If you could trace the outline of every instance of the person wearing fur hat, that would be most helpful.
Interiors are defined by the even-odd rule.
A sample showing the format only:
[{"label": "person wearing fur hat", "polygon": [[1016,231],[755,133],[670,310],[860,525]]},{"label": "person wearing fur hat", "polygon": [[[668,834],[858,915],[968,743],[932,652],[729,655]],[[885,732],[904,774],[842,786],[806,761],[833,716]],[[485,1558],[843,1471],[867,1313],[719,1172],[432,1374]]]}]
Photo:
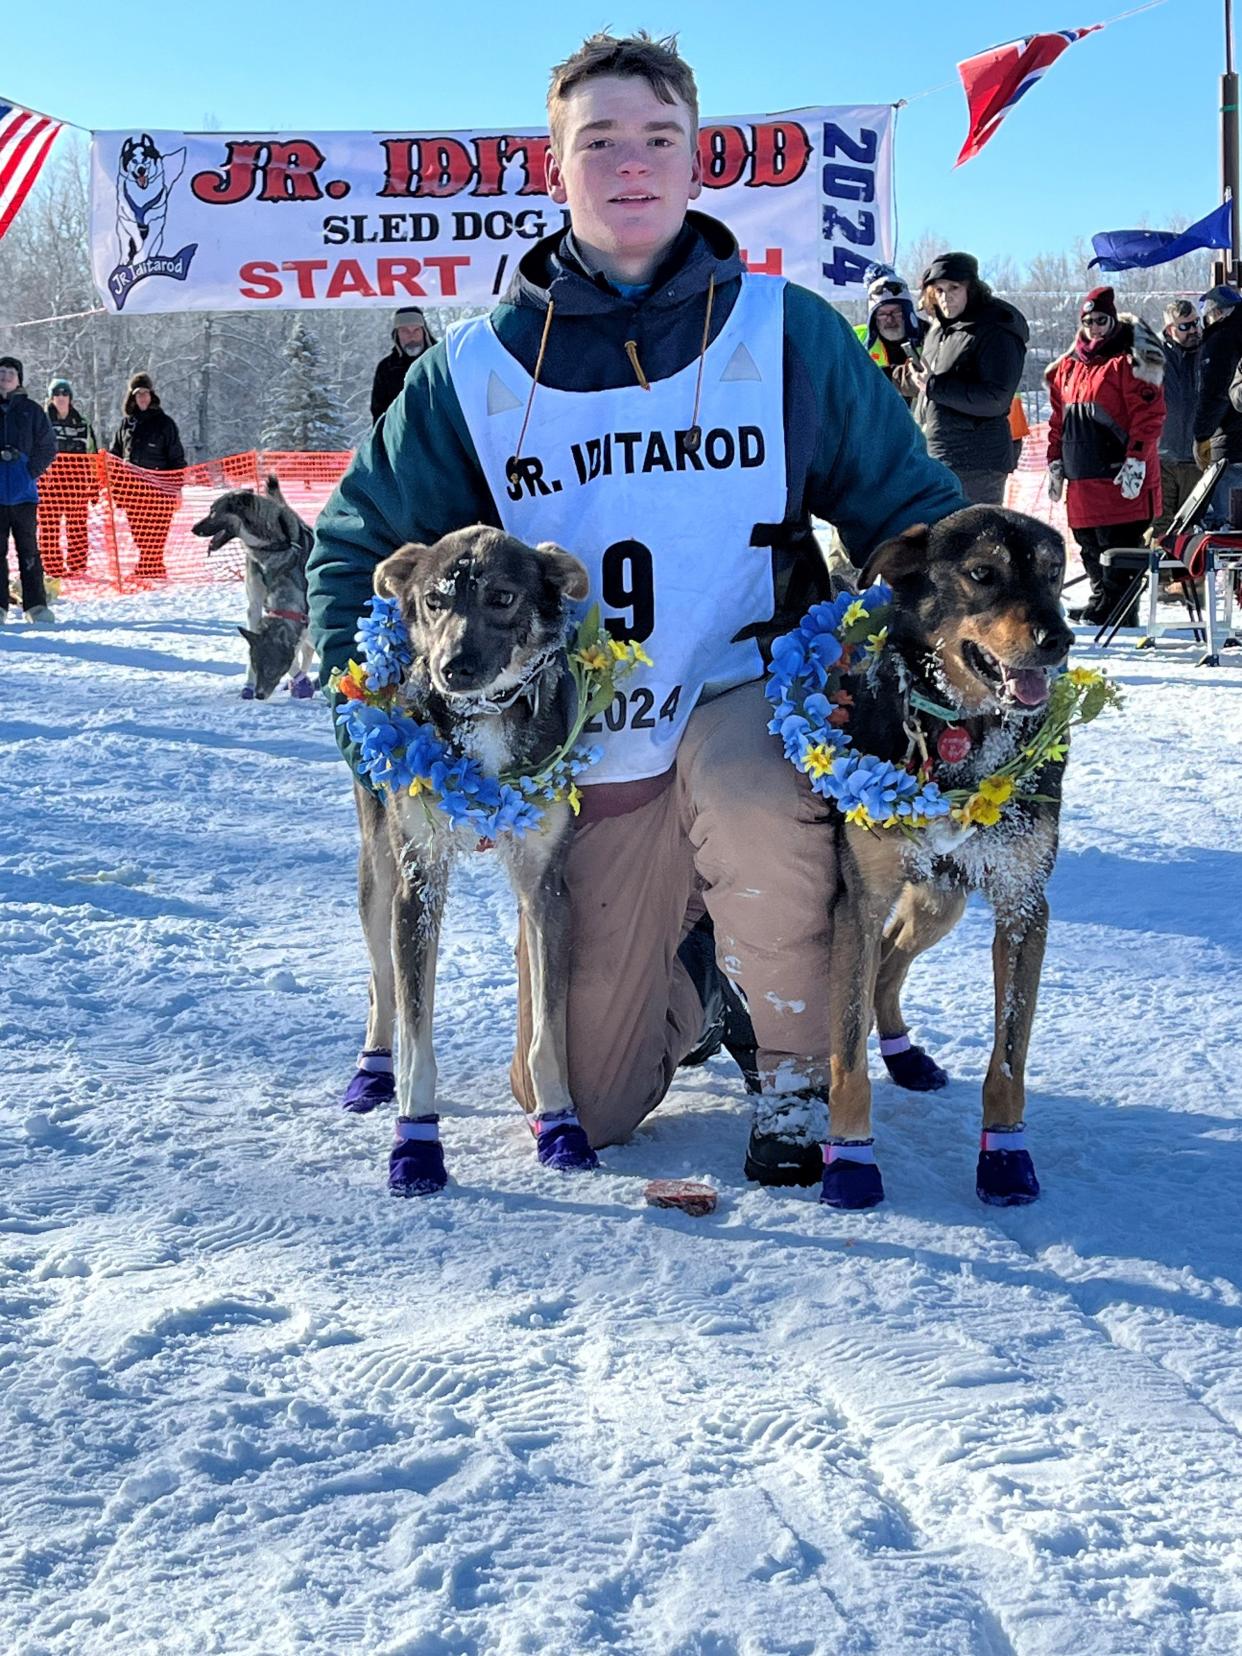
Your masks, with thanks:
[{"label": "person wearing fur hat", "polygon": [[36,625],[54,624],[55,618],[48,605],[37,534],[38,480],[55,457],[55,441],[46,415],[22,388],[23,366],[19,358],[0,355],[0,623],[7,621],[10,605],[8,551],[10,534],[14,542],[19,570],[23,610],[28,621]]},{"label": "person wearing fur hat", "polygon": [[872,358],[909,404],[917,393],[902,372],[912,360],[917,360],[928,324],[918,316],[908,287],[890,265],[871,265],[866,272],[868,315],[867,321],[856,326],[855,331]]},{"label": "person wearing fur hat", "polygon": [[149,581],[166,579],[164,553],[167,536],[181,494],[175,483],[158,483],[146,475],[184,470],[186,461],[177,425],[163,409],[149,374],[138,372],[130,376],[121,420],[111,445],[111,453],[133,468],[115,477],[114,501],[124,510],[139,553],[136,575]]},{"label": "person wearing fur hat", "polygon": [[[1158,444],[1165,419],[1164,360],[1159,340],[1141,318],[1117,313],[1113,288],[1100,286],[1087,293],[1079,309],[1079,325],[1073,347],[1045,370],[1052,405],[1048,431],[1049,493],[1055,501],[1065,494],[1068,523],[1079,545],[1091,592],[1089,603],[1070,617],[1098,626],[1110,617],[1130,578],[1103,568],[1100,553],[1115,546],[1138,547],[1162,505]],[[1136,625],[1138,605],[1133,605],[1120,624]]]},{"label": "person wearing fur hat", "polygon": [[409,366],[435,343],[422,310],[414,305],[397,308],[392,317],[392,349],[378,364],[374,376],[370,404],[373,423],[386,411],[402,389]]},{"label": "person wearing fur hat", "polygon": [[[40,497],[38,520],[39,545],[45,573],[57,578],[79,576],[86,572],[89,552],[87,520],[88,505],[98,497],[93,481],[94,474],[80,458],[65,468],[57,468],[53,475],[59,484],[52,499],[46,489]],[[57,455],[83,456],[97,452],[94,429],[74,405],[70,381],[60,376],[50,382],[45,410],[55,435]]]},{"label": "person wearing fur hat", "polygon": [[1029,330],[1026,320],[1016,308],[995,298],[980,277],[976,257],[957,251],[939,255],[922,275],[920,309],[931,318],[919,363],[911,363],[903,376],[917,393],[913,413],[924,433],[929,454],[954,470],[969,501],[980,504],[1002,505],[1007,475],[1017,463],[1008,418],[1024,367]]}]

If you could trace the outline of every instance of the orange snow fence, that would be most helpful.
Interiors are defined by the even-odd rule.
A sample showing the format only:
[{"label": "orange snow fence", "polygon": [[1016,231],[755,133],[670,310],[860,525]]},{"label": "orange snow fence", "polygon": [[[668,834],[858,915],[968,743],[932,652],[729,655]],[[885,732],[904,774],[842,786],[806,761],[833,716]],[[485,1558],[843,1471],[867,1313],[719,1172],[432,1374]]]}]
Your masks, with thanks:
[{"label": "orange snow fence", "polygon": [[244,547],[233,541],[211,556],[206,542],[190,532],[220,494],[237,488],[263,488],[268,473],[275,472],[290,507],[312,527],[352,457],[349,452],[281,453],[250,451],[164,473],[138,469],[109,454],[59,455],[39,480],[38,531],[45,574],[61,582],[59,598],[135,591],[172,582],[199,585],[240,580],[244,572]]},{"label": "orange snow fence", "polygon": [[[268,473],[275,472],[290,506],[312,527],[352,457],[349,452],[282,453],[250,451],[163,473],[140,470],[106,453],[58,456],[39,482],[39,542],[46,575],[61,582],[59,598],[136,591],[173,582],[198,585],[239,581],[244,572],[244,548],[235,541],[209,556],[206,541],[191,534],[192,525],[205,516],[213,500],[228,489],[263,488]],[[1019,466],[1008,478],[1006,505],[1041,519],[1068,536],[1063,503],[1053,504],[1046,494],[1046,424],[1040,423],[1023,440]]]}]

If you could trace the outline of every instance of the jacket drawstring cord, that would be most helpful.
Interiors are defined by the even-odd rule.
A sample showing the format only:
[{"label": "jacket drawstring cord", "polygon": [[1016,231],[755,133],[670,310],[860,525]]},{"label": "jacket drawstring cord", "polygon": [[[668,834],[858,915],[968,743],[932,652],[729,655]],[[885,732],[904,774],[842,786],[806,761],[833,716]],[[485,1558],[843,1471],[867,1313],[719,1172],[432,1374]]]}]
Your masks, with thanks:
[{"label": "jacket drawstring cord", "polygon": [[513,487],[519,487],[521,475],[518,466],[529,423],[546,350],[554,309],[554,302],[549,296],[545,319],[527,403],[515,453],[509,463],[506,476]]},{"label": "jacket drawstring cord", "polygon": [[706,352],[708,348],[714,297],[715,277],[714,272],[709,278],[704,326],[700,352],[691,425],[681,440],[685,451],[692,454],[698,451],[702,439],[702,434],[698,424],[702,384]]}]

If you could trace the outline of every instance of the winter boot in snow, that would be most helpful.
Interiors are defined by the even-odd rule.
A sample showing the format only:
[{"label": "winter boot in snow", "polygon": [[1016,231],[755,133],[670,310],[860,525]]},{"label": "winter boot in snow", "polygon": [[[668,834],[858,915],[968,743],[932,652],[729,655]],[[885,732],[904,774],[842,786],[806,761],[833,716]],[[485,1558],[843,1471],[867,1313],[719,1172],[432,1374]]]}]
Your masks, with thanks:
[{"label": "winter boot in snow", "polygon": [[402,1197],[421,1196],[436,1193],[445,1187],[447,1179],[442,1147],[438,1137],[438,1114],[428,1114],[413,1118],[398,1118],[394,1143],[389,1157],[388,1188],[391,1195]]},{"label": "winter boot in snow", "polygon": [[850,1141],[830,1139],[823,1147],[823,1178],[820,1200],[822,1204],[841,1209],[860,1210],[875,1206],[884,1199],[883,1183],[874,1155],[873,1140]]},{"label": "winter boot in snow", "polygon": [[560,1171],[592,1170],[599,1167],[598,1157],[590,1145],[585,1132],[573,1110],[553,1115],[531,1117],[530,1122],[536,1137],[537,1158],[541,1165]]},{"label": "winter boot in snow", "polygon": [[820,1182],[824,1165],[821,1144],[826,1127],[826,1106],[822,1093],[809,1088],[790,1094],[758,1094],[754,1101],[754,1114],[744,1165],[745,1178],[764,1185],[784,1187],[808,1187]]},{"label": "winter boot in snow", "polygon": [[713,924],[706,914],[697,922],[679,947],[678,958],[689,975],[702,1001],[704,1021],[701,1036],[694,1049],[682,1059],[680,1067],[699,1066],[724,1048],[736,1062],[750,1091],[758,1091],[755,1037],[749,1016],[737,991],[719,969],[716,961]]},{"label": "winter boot in snow", "polygon": [[999,1206],[1024,1205],[1035,1201],[1041,1192],[1031,1157],[1024,1144],[1024,1128],[1020,1126],[1013,1129],[983,1129],[976,1178],[976,1195],[986,1204]]},{"label": "winter boot in snow", "polygon": [[949,1077],[935,1062],[925,1050],[911,1042],[908,1034],[893,1036],[880,1035],[880,1052],[891,1079],[899,1086],[911,1091],[924,1092],[939,1090],[948,1085]]},{"label": "winter boot in snow", "polygon": [[346,1090],[341,1106],[344,1111],[356,1114],[368,1113],[379,1105],[391,1102],[395,1094],[395,1083],[392,1054],[388,1049],[365,1049],[358,1055],[358,1067]]}]

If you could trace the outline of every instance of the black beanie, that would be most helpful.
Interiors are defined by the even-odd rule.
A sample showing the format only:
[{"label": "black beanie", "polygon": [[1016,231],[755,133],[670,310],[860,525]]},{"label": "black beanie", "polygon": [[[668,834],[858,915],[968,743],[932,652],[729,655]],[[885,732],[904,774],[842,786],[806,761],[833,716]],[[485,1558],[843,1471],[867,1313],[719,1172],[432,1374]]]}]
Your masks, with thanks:
[{"label": "black beanie", "polygon": [[0,357],[0,367],[7,367],[16,371],[18,378],[19,384],[24,383],[23,365],[20,359],[10,355]]},{"label": "black beanie", "polygon": [[924,288],[937,281],[966,282],[979,279],[979,268],[977,259],[968,253],[956,251],[942,254],[935,258],[924,273],[921,284]]}]

